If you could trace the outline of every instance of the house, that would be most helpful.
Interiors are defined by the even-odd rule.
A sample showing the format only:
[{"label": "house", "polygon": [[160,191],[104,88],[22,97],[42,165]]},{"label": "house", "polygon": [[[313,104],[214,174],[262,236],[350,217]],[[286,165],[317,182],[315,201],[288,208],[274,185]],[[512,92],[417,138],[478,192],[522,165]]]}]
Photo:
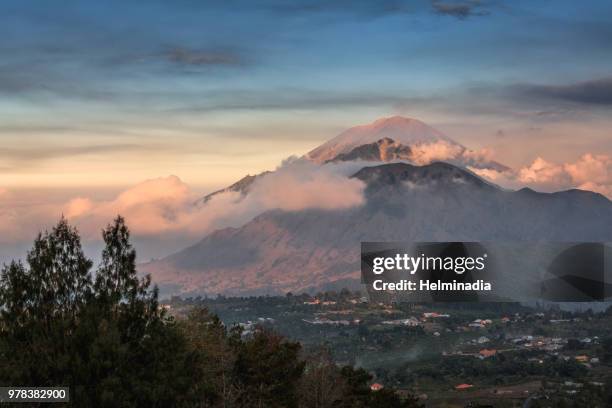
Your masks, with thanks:
[{"label": "house", "polygon": [[378,383],[373,383],[372,385],[371,383],[370,389],[373,391],[379,391],[385,387],[382,384]]},{"label": "house", "polygon": [[585,355],[579,355],[574,357],[577,362],[586,363],[590,361],[589,357]]},{"label": "house", "polygon": [[439,318],[448,318],[451,316],[448,314],[443,314],[435,312],[424,312],[423,314],[423,318],[427,319],[432,318],[432,319]]},{"label": "house", "polygon": [[382,321],[381,323],[385,325],[405,325],[411,327],[415,327],[420,325],[420,323],[416,318],[412,317],[411,317],[407,319],[389,320]]},{"label": "house", "polygon": [[479,351],[479,355],[484,358],[486,358],[494,356],[497,354],[497,350],[493,349],[483,349]]},{"label": "house", "polygon": [[570,381],[565,381],[563,385],[566,387],[575,388],[581,388],[583,387],[583,383],[574,382]]},{"label": "house", "polygon": [[466,390],[472,388],[473,386],[472,384],[468,384],[464,383],[462,384],[456,385],[455,388],[457,390]]}]

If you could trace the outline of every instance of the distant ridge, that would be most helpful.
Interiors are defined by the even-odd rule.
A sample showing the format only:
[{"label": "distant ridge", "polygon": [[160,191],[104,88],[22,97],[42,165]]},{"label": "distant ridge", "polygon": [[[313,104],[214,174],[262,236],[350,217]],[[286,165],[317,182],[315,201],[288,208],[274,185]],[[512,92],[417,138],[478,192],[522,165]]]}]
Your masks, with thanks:
[{"label": "distant ridge", "polygon": [[369,167],[364,167],[352,176],[366,182],[370,187],[378,185],[390,185],[409,182],[414,186],[423,185],[431,185],[435,183],[442,185],[455,184],[459,183],[464,184],[469,184],[474,186],[499,190],[499,187],[489,183],[470,172],[456,166],[443,162],[435,162],[428,165],[422,166],[417,166],[406,163],[393,163]]}]

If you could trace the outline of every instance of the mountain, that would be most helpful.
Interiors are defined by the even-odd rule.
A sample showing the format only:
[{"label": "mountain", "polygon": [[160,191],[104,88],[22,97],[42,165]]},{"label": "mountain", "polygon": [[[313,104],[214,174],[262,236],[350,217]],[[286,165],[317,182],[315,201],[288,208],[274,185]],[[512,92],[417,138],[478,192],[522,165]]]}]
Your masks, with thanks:
[{"label": "mountain", "polygon": [[[415,164],[428,164],[434,161],[442,160],[459,166],[494,170],[498,172],[510,171],[509,168],[495,161],[481,157],[437,130],[416,119],[398,116],[379,119],[370,124],[353,127],[345,131],[306,154],[305,158],[319,164],[346,162],[360,162],[364,161],[386,163],[384,162],[403,161]],[[266,171],[256,175],[248,175],[229,186],[209,194],[196,201],[196,205],[206,204],[214,196],[224,192],[239,192],[246,195],[254,182],[272,172]]]},{"label": "mountain", "polygon": [[531,190],[507,191],[484,181],[470,172],[451,164],[437,162],[423,166],[417,166],[406,163],[393,163],[364,167],[351,176],[365,183],[365,204],[346,210],[267,211],[239,228],[229,228],[213,232],[195,245],[161,260],[142,265],[140,270],[152,273],[154,280],[167,292],[218,294],[278,294],[358,285],[360,265],[360,241],[612,241],[612,202],[600,194],[577,190],[547,194]]},{"label": "mountain", "polygon": [[355,147],[376,143],[382,139],[389,139],[400,145],[407,146],[440,142],[445,142],[452,146],[463,147],[442,133],[418,120],[399,116],[378,119],[370,124],[353,127],[347,130],[308,153],[306,157],[316,162],[321,163],[335,159],[338,155],[350,153]]},{"label": "mountain", "polygon": [[198,206],[205,204],[211,200],[215,196],[222,193],[229,192],[238,192],[242,194],[242,195],[246,195],[254,182],[258,179],[270,173],[269,171],[265,171],[261,173],[256,175],[248,175],[227,187],[213,192],[201,198],[194,203]]}]

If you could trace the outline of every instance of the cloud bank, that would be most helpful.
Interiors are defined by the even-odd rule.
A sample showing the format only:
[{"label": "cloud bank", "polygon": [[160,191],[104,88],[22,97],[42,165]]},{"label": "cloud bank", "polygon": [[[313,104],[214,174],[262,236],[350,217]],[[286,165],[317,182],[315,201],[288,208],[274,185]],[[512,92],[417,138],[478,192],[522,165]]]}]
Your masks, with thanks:
[{"label": "cloud bank", "polygon": [[[171,240],[184,239],[197,239],[214,230],[227,227],[239,227],[254,217],[268,210],[300,211],[310,209],[331,210],[343,210],[364,204],[364,184],[359,180],[348,177],[364,166],[372,165],[372,162],[350,162],[321,165],[302,159],[289,159],[274,171],[255,180],[246,195],[239,192],[225,192],[214,195],[205,205],[194,205],[201,197],[178,177],[171,176],[148,180],[128,188],[110,199],[104,200],[81,196],[55,203],[42,197],[33,199],[20,192],[0,188],[0,244],[30,242],[41,229],[51,227],[62,214],[78,227],[85,240],[99,241],[101,228],[119,214],[125,216],[135,237],[153,237]],[[515,189],[527,186],[540,191],[555,191],[576,188],[598,192],[612,199],[612,158],[606,155],[585,154],[573,162],[557,163],[538,157],[530,164],[515,170],[499,166],[477,166],[490,160],[490,151],[460,151],[455,147],[442,144],[424,145],[419,148],[420,164],[438,160],[474,159],[475,166],[467,165],[470,170],[482,177],[504,187]]]},{"label": "cloud bank", "polygon": [[499,171],[485,169],[469,168],[475,173],[493,182],[506,187],[515,188],[526,186],[542,191],[550,192],[576,188],[600,193],[612,199],[612,158],[607,155],[598,155],[587,153],[575,161],[566,163],[556,163],[548,161],[541,157],[537,157],[532,163],[517,170]]},{"label": "cloud bank", "polygon": [[165,235],[169,238],[188,235],[197,238],[210,231],[224,227],[239,226],[261,213],[270,210],[298,211],[307,209],[340,210],[360,205],[364,202],[364,184],[359,180],[347,178],[343,166],[328,165],[320,166],[304,160],[291,160],[284,163],[274,172],[255,181],[247,196],[237,192],[225,192],[214,196],[206,205],[198,206],[193,204],[199,198],[185,183],[174,175],[145,181],[123,191],[111,200],[101,201],[86,197],[76,197],[60,205],[48,204],[17,206],[12,192],[0,189],[0,229],[5,232],[0,241],[9,242],[32,239],[42,226],[51,226],[62,214],[78,227],[85,239],[98,239],[101,228],[119,214],[123,215],[136,236],[152,236]]}]

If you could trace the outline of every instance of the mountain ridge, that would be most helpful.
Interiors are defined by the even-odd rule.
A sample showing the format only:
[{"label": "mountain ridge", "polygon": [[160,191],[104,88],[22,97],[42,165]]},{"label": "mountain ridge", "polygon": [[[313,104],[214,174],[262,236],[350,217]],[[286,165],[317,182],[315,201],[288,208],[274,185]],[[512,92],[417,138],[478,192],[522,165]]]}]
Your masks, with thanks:
[{"label": "mountain ridge", "polygon": [[352,175],[365,181],[364,205],[343,210],[266,211],[239,228],[228,228],[213,232],[192,246],[159,261],[141,265],[142,272],[150,272],[161,287],[174,293],[252,295],[319,290],[332,287],[359,285],[359,250],[361,241],[489,241],[502,242],[525,241],[612,241],[612,203],[600,194],[578,190],[555,193],[508,191],[485,182],[475,175],[448,163],[435,163],[425,166],[416,166],[405,163],[389,163],[360,169]]}]

